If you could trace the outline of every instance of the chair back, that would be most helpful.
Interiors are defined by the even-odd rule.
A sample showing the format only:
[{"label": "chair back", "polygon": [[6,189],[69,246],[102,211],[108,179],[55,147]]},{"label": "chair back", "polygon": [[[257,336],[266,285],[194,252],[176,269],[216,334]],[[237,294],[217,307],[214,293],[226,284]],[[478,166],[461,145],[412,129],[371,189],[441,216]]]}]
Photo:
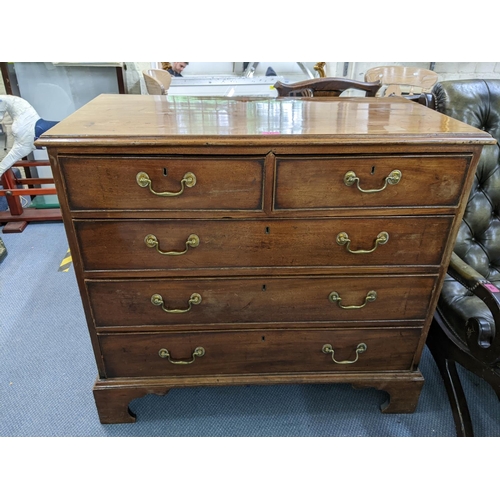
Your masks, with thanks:
[{"label": "chair back", "polygon": [[[154,70],[145,70],[142,72],[147,91],[149,95],[166,95],[168,92],[168,88],[170,85],[170,81],[166,88],[163,83],[159,79],[154,76],[152,76],[149,72]],[[169,76],[168,72],[166,72]]]},{"label": "chair back", "polygon": [[277,81],[274,86],[278,93],[278,97],[300,96],[315,97],[337,97],[347,90],[358,90],[364,92],[367,97],[374,97],[381,86],[380,82],[364,82],[342,78],[327,77],[325,78],[319,78],[302,81],[291,84],[287,84]]},{"label": "chair back", "polygon": [[412,96],[416,93],[422,93],[429,92],[438,80],[438,74],[433,71],[416,67],[394,66],[382,66],[369,69],[365,74],[365,82],[381,81],[382,88],[378,95],[380,96],[401,95],[405,93]]},{"label": "chair back", "polygon": [[147,70],[149,75],[158,80],[163,86],[165,90],[168,90],[171,84],[172,80],[172,76],[168,71],[161,69],[151,69]]}]

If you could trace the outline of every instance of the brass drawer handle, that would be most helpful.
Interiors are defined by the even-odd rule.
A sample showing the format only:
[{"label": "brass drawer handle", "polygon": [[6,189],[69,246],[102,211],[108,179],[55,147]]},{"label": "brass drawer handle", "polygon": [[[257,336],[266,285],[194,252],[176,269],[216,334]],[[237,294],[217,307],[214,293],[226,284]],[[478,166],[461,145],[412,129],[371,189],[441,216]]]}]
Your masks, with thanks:
[{"label": "brass drawer handle", "polygon": [[195,186],[196,182],[196,177],[193,173],[189,172],[186,173],[181,181],[181,190],[177,192],[164,192],[160,193],[153,190],[151,184],[151,180],[146,172],[139,172],[136,176],[136,181],[139,186],[144,188],[149,187],[150,192],[158,196],[167,197],[172,197],[181,195],[184,191],[185,187],[191,187]]},{"label": "brass drawer handle", "polygon": [[206,350],[202,347],[196,347],[192,354],[192,359],[189,361],[177,360],[179,361],[172,360],[170,356],[171,356],[169,351],[168,350],[164,348],[160,349],[159,354],[160,357],[165,359],[166,357],[170,363],[180,365],[185,365],[190,364],[194,362],[196,357],[200,357],[204,356]]},{"label": "brass drawer handle", "polygon": [[186,309],[166,309],[164,306],[164,302],[162,297],[160,294],[156,294],[152,295],[151,300],[152,304],[156,306],[161,306],[162,310],[168,313],[175,313],[173,314],[182,313],[186,313],[190,311],[193,305],[197,305],[201,303],[202,299],[201,295],[197,293],[193,293],[190,298],[188,302],[189,307]]},{"label": "brass drawer handle", "polygon": [[385,231],[379,233],[376,238],[374,247],[370,250],[351,250],[350,247],[351,240],[349,238],[347,233],[343,232],[339,233],[336,238],[336,242],[341,246],[347,244],[346,248],[350,253],[357,254],[365,254],[372,253],[380,245],[386,244],[389,239],[389,234]]},{"label": "brass drawer handle", "polygon": [[337,361],[334,357],[334,349],[333,349],[331,344],[325,344],[322,348],[322,352],[326,354],[331,354],[332,358],[333,361],[337,364],[352,364],[357,362],[359,358],[359,353],[364,353],[367,349],[367,345],[363,343],[359,343],[356,349],[356,358],[352,361],[347,360],[341,361]]},{"label": "brass drawer handle", "polygon": [[156,248],[157,252],[163,255],[174,256],[182,255],[186,253],[190,247],[194,248],[198,246],[200,242],[199,237],[195,234],[190,234],[185,244],[185,251],[163,251],[159,249],[159,242],[156,236],[152,234],[148,234],[144,239],[146,246],[150,248]]},{"label": "brass drawer handle", "polygon": [[365,190],[361,188],[359,184],[360,180],[356,175],[354,171],[349,171],[345,174],[344,179],[344,184],[347,186],[351,186],[356,182],[358,190],[364,193],[374,193],[382,191],[386,188],[388,184],[395,185],[399,183],[402,177],[402,174],[400,170],[393,170],[389,175],[389,176],[385,178],[385,182],[382,188],[378,189],[373,189]]},{"label": "brass drawer handle", "polygon": [[355,305],[345,306],[340,303],[342,299],[338,293],[334,291],[329,294],[329,300],[334,303],[337,302],[337,305],[343,309],[359,309],[364,307],[368,302],[372,302],[376,300],[377,296],[377,292],[372,290],[368,292],[362,305]]}]

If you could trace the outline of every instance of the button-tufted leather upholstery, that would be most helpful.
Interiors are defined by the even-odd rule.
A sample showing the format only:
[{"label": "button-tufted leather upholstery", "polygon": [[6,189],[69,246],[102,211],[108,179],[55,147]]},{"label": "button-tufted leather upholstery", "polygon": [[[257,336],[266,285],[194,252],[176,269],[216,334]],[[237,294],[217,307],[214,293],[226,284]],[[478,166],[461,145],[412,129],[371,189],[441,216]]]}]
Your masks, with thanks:
[{"label": "button-tufted leather upholstery", "polygon": [[[484,147],[478,166],[467,206],[454,248],[455,253],[484,277],[500,288],[500,152],[498,144]],[[500,80],[476,80],[446,81],[438,83],[434,90],[436,110],[488,132],[500,142]],[[466,341],[466,325],[468,318],[481,317],[489,322],[493,322],[491,313],[481,300],[448,275],[445,281],[437,308],[457,335]]]},{"label": "button-tufted leather upholstery", "polygon": [[459,232],[450,264],[427,340],[427,344],[441,373],[451,406],[458,436],[474,436],[469,410],[455,363],[458,363],[486,381],[500,398],[500,151],[500,80],[474,80],[445,81],[437,83],[433,90],[436,110],[487,132],[497,140],[497,144],[484,146]]}]

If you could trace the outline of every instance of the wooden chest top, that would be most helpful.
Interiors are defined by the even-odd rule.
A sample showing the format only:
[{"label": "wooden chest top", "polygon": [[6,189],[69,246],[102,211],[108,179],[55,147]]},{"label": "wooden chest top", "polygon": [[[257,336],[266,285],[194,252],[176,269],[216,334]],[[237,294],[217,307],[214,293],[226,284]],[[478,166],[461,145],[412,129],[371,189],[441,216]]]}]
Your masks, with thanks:
[{"label": "wooden chest top", "polygon": [[235,145],[242,141],[255,145],[320,144],[343,143],[426,143],[433,142],[489,144],[494,142],[489,134],[459,121],[402,98],[358,98],[352,97],[328,98],[217,98],[172,96],[110,95],[102,94],[53,127],[36,142],[37,146],[63,146],[75,142],[81,145],[129,145],[132,138],[137,145],[162,145],[186,143],[193,145],[210,145],[215,140],[219,145],[225,143]]}]

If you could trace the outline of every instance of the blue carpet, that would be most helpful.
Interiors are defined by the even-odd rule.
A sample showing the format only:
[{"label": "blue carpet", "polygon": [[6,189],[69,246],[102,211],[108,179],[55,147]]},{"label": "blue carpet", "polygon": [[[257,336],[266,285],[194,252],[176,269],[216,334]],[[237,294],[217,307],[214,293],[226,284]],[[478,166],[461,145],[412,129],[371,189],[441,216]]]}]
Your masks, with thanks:
[{"label": "blue carpet", "polygon": [[[85,437],[118,436],[170,437],[199,436],[235,437],[239,436],[288,437],[310,436],[411,437],[455,436],[455,430],[451,411],[443,384],[430,353],[425,348],[420,367],[426,380],[416,412],[412,414],[382,414],[378,408],[386,398],[386,393],[372,389],[355,390],[349,385],[284,385],[173,389],[164,397],[151,395],[133,401],[129,407],[138,415],[136,424],[103,425],[99,422],[91,389],[96,377],[95,364],[73,267],[67,272],[58,272],[58,268],[68,249],[68,245],[62,222],[30,223],[23,233],[1,235],[9,254],[0,266],[0,436],[7,437],[81,436]],[[470,408],[476,436],[500,436],[500,405],[493,391],[484,381],[464,370],[459,369]]]}]

